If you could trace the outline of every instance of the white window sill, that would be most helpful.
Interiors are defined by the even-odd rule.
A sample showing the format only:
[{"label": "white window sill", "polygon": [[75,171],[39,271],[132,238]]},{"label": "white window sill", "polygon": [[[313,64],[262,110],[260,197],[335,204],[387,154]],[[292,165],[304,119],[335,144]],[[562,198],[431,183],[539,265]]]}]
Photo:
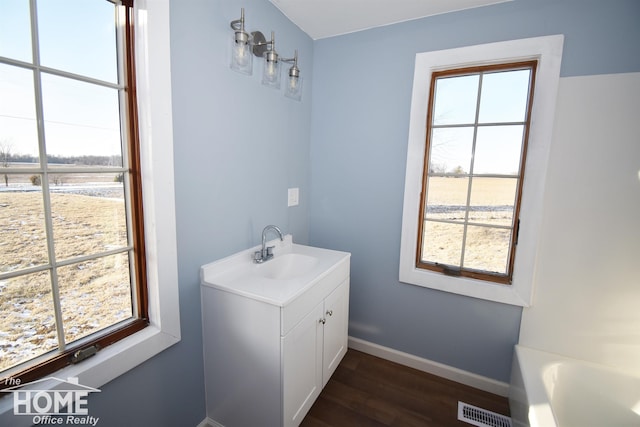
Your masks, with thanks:
[{"label": "white window sill", "polygon": [[456,294],[518,306],[528,306],[529,302],[526,295],[521,295],[516,288],[511,285],[500,284],[467,278],[453,277],[446,276],[440,273],[419,269],[414,267],[401,269],[399,280],[404,283],[411,284]]},{"label": "white window sill", "polygon": [[[137,69],[140,136],[145,214],[145,227],[150,325],[138,332],[101,350],[94,356],[77,365],[70,365],[50,375],[63,380],[77,376],[80,384],[98,389],[102,386],[180,341],[180,326],[173,163],[173,142],[169,37],[169,0],[137,0],[135,4],[136,12],[136,61]],[[13,416],[13,393],[0,393],[0,425],[31,426],[33,417],[24,415]],[[91,415],[90,399],[87,409]]]},{"label": "white window sill", "polygon": [[[147,360],[179,341],[179,338],[169,335],[152,325],[100,351],[96,355],[77,365],[70,365],[49,376],[65,380],[70,377],[78,377],[80,384],[94,388],[98,388],[128,371],[134,367]],[[26,415],[13,415],[13,398],[12,393],[1,393],[7,395],[0,398],[0,425],[20,427],[33,425],[33,417]],[[88,410],[91,415],[90,400]],[[52,381],[51,388],[56,386]]]}]

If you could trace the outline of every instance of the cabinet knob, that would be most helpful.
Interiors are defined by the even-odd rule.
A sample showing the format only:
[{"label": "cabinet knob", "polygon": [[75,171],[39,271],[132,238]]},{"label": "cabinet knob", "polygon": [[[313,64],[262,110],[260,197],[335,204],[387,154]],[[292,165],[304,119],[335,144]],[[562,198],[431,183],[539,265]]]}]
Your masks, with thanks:
[{"label": "cabinet knob", "polygon": [[333,312],[333,310],[327,310],[326,313],[328,316],[332,316]]},{"label": "cabinet knob", "polygon": [[326,319],[323,318],[319,320],[319,324],[320,323],[324,325],[326,323]]}]

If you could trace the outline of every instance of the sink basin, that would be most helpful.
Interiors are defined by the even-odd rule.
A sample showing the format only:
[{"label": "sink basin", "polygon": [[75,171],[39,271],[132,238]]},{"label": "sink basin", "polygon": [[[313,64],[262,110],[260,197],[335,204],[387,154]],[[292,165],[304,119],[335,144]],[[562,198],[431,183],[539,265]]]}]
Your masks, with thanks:
[{"label": "sink basin", "polygon": [[292,235],[286,235],[283,241],[277,240],[268,241],[268,246],[274,246],[274,257],[260,265],[253,262],[253,255],[261,246],[251,248],[214,262],[202,266],[200,270],[201,284],[245,296],[283,307],[319,280],[340,266],[349,265],[343,262],[349,259],[350,253],[296,244],[292,242]]},{"label": "sink basin", "polygon": [[315,257],[298,253],[286,253],[272,259],[262,264],[256,265],[255,271],[258,276],[270,279],[281,280],[288,280],[305,275],[317,265],[319,260]]}]

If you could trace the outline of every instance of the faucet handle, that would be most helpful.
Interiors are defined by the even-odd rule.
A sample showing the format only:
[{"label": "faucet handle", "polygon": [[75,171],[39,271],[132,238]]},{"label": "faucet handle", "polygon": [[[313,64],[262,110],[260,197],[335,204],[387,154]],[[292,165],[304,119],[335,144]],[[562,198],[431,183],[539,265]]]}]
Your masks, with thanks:
[{"label": "faucet handle", "polygon": [[266,248],[267,250],[267,257],[272,257],[273,255],[273,251],[275,247],[276,246],[270,246]]},{"label": "faucet handle", "polygon": [[262,255],[261,251],[255,251],[253,257],[254,262],[261,262],[262,260]]}]

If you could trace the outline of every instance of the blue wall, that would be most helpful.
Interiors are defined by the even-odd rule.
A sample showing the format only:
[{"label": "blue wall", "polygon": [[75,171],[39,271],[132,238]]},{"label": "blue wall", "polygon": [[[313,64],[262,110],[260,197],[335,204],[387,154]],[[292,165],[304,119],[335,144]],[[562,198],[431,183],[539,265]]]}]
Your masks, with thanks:
[{"label": "blue wall", "polygon": [[[182,0],[171,2],[171,47],[175,180],[179,281],[182,341],[128,373],[103,386],[100,394],[92,395],[89,404],[91,415],[100,417],[99,426],[197,426],[205,417],[205,412],[199,270],[202,265],[259,243],[263,226],[275,223],[301,243],[308,242],[309,160],[311,110],[311,85],[307,84],[301,103],[284,97],[283,90],[277,91],[260,85],[260,63],[254,63],[254,75],[249,77],[229,70],[231,34],[230,21],[239,18],[241,7],[245,7],[247,30],[261,30],[268,38],[272,29],[276,32],[277,50],[285,57],[292,57],[295,48],[299,49],[299,65],[304,79],[310,83],[312,76],[313,41],[266,0]],[[287,191],[289,187],[300,187],[300,206],[287,208]]]},{"label": "blue wall", "polygon": [[566,34],[561,75],[567,76],[640,71],[640,1],[517,0],[508,3],[431,17],[337,37],[319,40],[315,42],[311,152],[310,244],[352,252],[350,335],[501,381],[509,381],[513,346],[518,340],[521,308],[403,284],[398,281],[399,252],[408,132],[415,53],[544,35]]},{"label": "blue wall", "polygon": [[[521,309],[398,283],[398,259],[409,109],[415,53],[479,43],[558,33],[566,34],[563,76],[639,71],[640,3],[636,1],[524,0],[424,19],[313,42],[266,0],[183,0],[171,2],[171,34],[176,206],[182,341],[135,369],[102,387],[102,392],[91,397],[91,415],[102,417],[99,426],[195,426],[205,417],[199,281],[199,266],[259,243],[261,228],[273,222],[294,235],[296,242],[352,251],[351,335],[500,380],[507,381],[513,345],[518,336]],[[248,30],[276,31],[279,51],[288,57],[297,47],[306,86],[302,103],[297,103],[261,85],[258,71],[248,78],[228,70],[229,21],[239,17],[240,8],[245,6]],[[300,187],[300,207],[286,208],[287,187]]]},{"label": "blue wall", "polygon": [[[283,89],[278,91],[261,85],[261,60],[254,58],[254,75],[247,76],[230,71],[229,63],[232,32],[229,22],[240,17],[240,9],[244,6],[247,31],[261,30],[268,38],[272,29],[276,32],[276,47],[282,56],[292,57],[295,49],[299,50],[299,66],[304,79],[312,81],[313,42],[266,0],[232,1],[190,0],[172,4],[171,13],[172,65],[177,221],[181,280],[197,283],[200,265],[260,243],[261,230],[268,224],[275,224],[294,236],[295,241],[306,244],[308,237],[309,158],[311,109],[311,86],[307,85],[301,103],[285,97]],[[289,187],[300,187],[300,206],[287,208],[287,191]]]}]

